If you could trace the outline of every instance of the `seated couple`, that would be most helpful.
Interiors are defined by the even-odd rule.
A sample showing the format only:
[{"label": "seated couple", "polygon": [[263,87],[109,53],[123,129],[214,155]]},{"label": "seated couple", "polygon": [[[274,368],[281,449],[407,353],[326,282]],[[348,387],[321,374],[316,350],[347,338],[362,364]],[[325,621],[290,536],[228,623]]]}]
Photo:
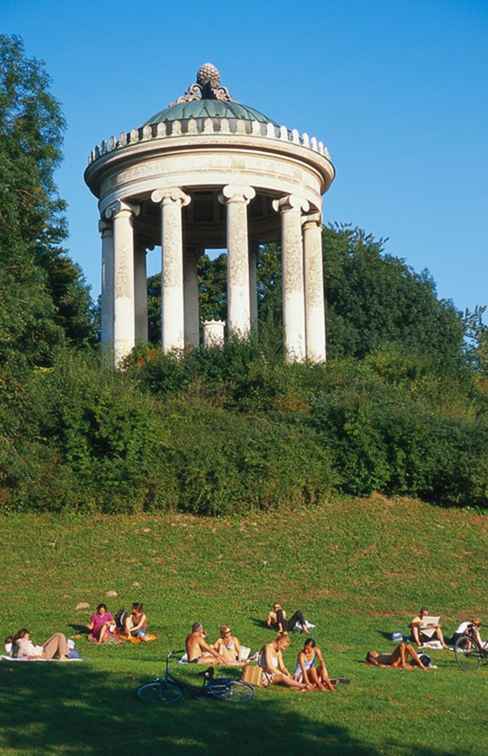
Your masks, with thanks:
[{"label": "seated couple", "polygon": [[278,633],[282,633],[292,631],[296,629],[304,633],[308,633],[309,629],[313,627],[305,618],[302,611],[298,610],[288,619],[285,611],[281,605],[278,602],[274,603],[265,620],[267,627],[275,629]]},{"label": "seated couple", "polygon": [[228,625],[222,625],[220,628],[220,635],[214,644],[207,643],[206,639],[207,635],[201,623],[194,623],[190,632],[185,639],[185,648],[188,662],[192,663],[234,666],[241,666],[245,663],[240,661],[240,641],[232,632]]},{"label": "seated couple", "polygon": [[288,648],[290,644],[288,633],[279,633],[275,640],[265,645],[260,652],[258,664],[263,671],[263,675],[267,685],[277,684],[303,691],[335,691],[335,686],[329,677],[321,650],[314,640],[310,638],[305,641],[303,649],[298,653],[295,673],[291,675],[284,662],[283,654]]},{"label": "seated couple", "polygon": [[373,666],[385,668],[393,668],[413,670],[415,666],[425,670],[429,668],[422,660],[415,650],[412,645],[401,642],[390,654],[386,653],[381,653],[377,651],[369,651],[366,656],[366,662]]},{"label": "seated couple", "polygon": [[63,633],[55,633],[46,641],[41,645],[36,645],[31,641],[30,632],[27,628],[22,628],[13,636],[6,639],[5,644],[5,649],[12,657],[27,660],[50,660],[56,658],[61,660],[65,660],[69,659],[69,653],[68,642]]},{"label": "seated couple", "polygon": [[139,602],[134,602],[130,613],[122,612],[117,615],[121,620],[121,626],[118,626],[116,620],[108,610],[106,605],[102,603],[97,606],[96,611],[90,618],[90,621],[87,627],[89,631],[89,640],[99,644],[112,640],[127,639],[136,638],[143,641],[148,640],[147,629],[148,624],[144,609],[143,604]]}]

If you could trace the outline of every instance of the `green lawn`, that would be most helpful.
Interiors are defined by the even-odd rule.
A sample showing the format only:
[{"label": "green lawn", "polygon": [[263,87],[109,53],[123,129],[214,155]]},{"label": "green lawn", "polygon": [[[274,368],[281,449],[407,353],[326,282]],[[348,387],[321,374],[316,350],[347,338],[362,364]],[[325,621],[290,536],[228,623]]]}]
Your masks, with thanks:
[{"label": "green lawn", "polygon": [[[320,508],[213,520],[177,515],[158,517],[69,517],[14,515],[1,517],[1,631],[4,635],[26,625],[39,643],[56,629],[74,635],[72,626],[87,621],[87,613],[74,611],[78,602],[85,601],[93,608],[112,589],[119,597],[105,600],[113,611],[142,599],[159,640],[146,646],[95,647],[83,639],[77,642],[85,664],[0,664],[0,753],[231,754],[418,754],[488,754],[487,714],[488,667],[476,673],[462,673],[448,651],[434,654],[438,669],[429,673],[369,669],[361,662],[369,648],[388,649],[393,645],[381,634],[403,629],[422,603],[440,615],[449,633],[460,619],[474,612],[488,621],[487,592],[488,517],[469,512],[439,509],[417,502],[376,497],[366,500],[346,500],[324,503]],[[300,607],[317,626],[315,636],[324,650],[331,672],[351,677],[352,683],[333,694],[298,694],[283,690],[259,690],[253,703],[237,708],[194,698],[172,709],[144,707],[134,696],[135,687],[160,671],[165,650],[180,646],[192,621],[203,620],[213,638],[221,621],[230,623],[243,642],[256,650],[273,635],[259,624],[272,601],[280,600],[290,611]],[[190,683],[197,684],[197,668],[175,668]],[[302,637],[295,636],[286,660],[291,668]]]}]

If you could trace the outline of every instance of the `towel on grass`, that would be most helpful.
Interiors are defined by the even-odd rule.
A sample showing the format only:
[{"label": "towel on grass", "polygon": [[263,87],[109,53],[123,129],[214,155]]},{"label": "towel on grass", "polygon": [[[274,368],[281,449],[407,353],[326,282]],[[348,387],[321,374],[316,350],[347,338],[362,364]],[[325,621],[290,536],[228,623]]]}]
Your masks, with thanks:
[{"label": "towel on grass", "polygon": [[84,660],[80,658],[63,659],[65,660],[55,659],[46,659],[40,658],[34,659],[13,657],[5,655],[1,655],[0,660],[4,661],[15,662],[60,662],[64,663],[71,662],[79,662]]}]

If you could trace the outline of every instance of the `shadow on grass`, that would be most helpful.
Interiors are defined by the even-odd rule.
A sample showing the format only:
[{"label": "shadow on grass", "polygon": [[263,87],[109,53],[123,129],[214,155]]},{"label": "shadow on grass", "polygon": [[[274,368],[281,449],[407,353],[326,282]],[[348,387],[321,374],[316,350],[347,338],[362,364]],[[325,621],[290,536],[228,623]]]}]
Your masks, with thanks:
[{"label": "shadow on grass", "polygon": [[[321,756],[325,753],[336,754],[375,755],[381,753],[376,748],[359,740],[345,728],[331,723],[318,723],[297,710],[294,694],[284,691],[274,695],[262,690],[250,704],[232,704],[204,699],[187,699],[179,706],[145,705],[135,697],[135,689],[143,681],[139,675],[131,674],[122,675],[94,669],[86,665],[36,664],[17,665],[5,663],[0,665],[0,684],[4,691],[3,704],[0,708],[0,749],[14,749],[21,752],[94,754],[99,753],[191,755],[195,754],[232,755],[255,753]],[[388,748],[417,756],[452,756],[447,752],[407,746],[389,742]],[[458,750],[455,756],[462,756]]]},{"label": "shadow on grass", "polygon": [[269,630],[273,630],[273,628],[269,628],[265,621],[260,618],[254,617],[249,617],[249,618],[255,626]]},{"label": "shadow on grass", "polygon": [[84,635],[88,636],[90,631],[88,630],[87,626],[82,624],[70,623],[68,626],[78,634],[80,635]]}]

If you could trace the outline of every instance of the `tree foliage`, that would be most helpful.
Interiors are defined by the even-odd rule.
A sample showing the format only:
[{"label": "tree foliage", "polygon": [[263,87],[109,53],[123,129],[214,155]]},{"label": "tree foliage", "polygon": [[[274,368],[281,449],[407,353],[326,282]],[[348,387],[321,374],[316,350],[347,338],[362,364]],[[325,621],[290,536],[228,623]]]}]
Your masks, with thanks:
[{"label": "tree foliage", "polygon": [[20,354],[38,364],[47,364],[51,358],[53,349],[66,338],[76,344],[94,342],[93,315],[89,295],[80,270],[69,258],[61,245],[66,237],[65,203],[58,195],[54,179],[54,172],[61,159],[62,136],[65,125],[59,104],[49,92],[49,78],[41,62],[27,58],[20,38],[0,35],[0,206],[0,357],[17,359]]}]

